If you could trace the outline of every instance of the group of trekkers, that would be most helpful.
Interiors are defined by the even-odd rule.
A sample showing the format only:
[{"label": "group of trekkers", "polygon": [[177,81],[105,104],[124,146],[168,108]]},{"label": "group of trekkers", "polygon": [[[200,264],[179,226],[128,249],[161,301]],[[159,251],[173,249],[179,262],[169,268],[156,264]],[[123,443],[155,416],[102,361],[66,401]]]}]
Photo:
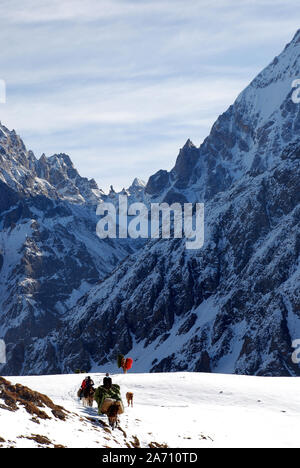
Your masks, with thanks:
[{"label": "group of trekkers", "polygon": [[90,376],[87,377],[83,380],[79,394],[80,399],[83,398],[84,394],[90,394],[91,389],[93,392],[93,399],[97,402],[99,415],[110,415],[110,410],[113,406],[118,415],[124,413],[124,407],[121,396],[120,386],[116,384],[113,384],[112,380],[108,373],[107,373],[103,380],[103,385],[99,386],[95,391],[95,385],[93,381]]},{"label": "group of trekkers", "polygon": [[[119,385],[113,383],[111,378],[108,373],[107,373],[103,380],[103,384],[96,389],[94,388],[95,384],[89,375],[83,381],[81,387],[78,392],[78,397],[83,400],[83,404],[86,406],[93,406],[93,401],[97,401],[99,415],[107,415],[112,428],[117,422],[117,417],[124,412],[124,407],[121,396],[120,387]],[[119,368],[122,368],[125,374],[132,368],[133,360],[132,358],[126,358],[120,353],[117,358],[117,364]]]}]

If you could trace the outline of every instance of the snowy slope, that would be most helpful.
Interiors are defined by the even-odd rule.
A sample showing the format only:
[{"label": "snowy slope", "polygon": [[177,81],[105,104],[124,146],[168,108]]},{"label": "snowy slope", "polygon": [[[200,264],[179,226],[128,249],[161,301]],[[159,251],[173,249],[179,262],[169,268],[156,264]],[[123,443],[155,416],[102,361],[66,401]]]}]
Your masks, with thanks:
[{"label": "snowy slope", "polygon": [[[122,395],[125,400],[125,391],[133,391],[135,395],[134,408],[126,408],[126,412],[121,418],[120,426],[126,434],[117,429],[112,433],[104,429],[98,420],[105,422],[105,418],[97,416],[96,408],[85,410],[74,396],[84,376],[70,375],[27,377],[9,377],[13,384],[18,382],[46,395],[52,399],[54,403],[62,406],[72,414],[65,421],[49,420],[35,424],[23,409],[13,413],[0,408],[1,425],[0,438],[5,439],[0,445],[20,447],[38,447],[38,443],[19,436],[30,437],[34,434],[47,437],[51,442],[50,448],[55,444],[70,447],[127,447],[137,437],[142,447],[148,447],[151,443],[165,444],[173,448],[259,447],[299,447],[298,425],[300,414],[300,404],[299,399],[300,383],[299,379],[273,378],[215,375],[192,373],[175,373],[171,374],[141,374],[113,375],[114,382],[121,385]],[[91,374],[97,385],[102,382],[103,374]],[[97,422],[85,419],[96,418]]]}]

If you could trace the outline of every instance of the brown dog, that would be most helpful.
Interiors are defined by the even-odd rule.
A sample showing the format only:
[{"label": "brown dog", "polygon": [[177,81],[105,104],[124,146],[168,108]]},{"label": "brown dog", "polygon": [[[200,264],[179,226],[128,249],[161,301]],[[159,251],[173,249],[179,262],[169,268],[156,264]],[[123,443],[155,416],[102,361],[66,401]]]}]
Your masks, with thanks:
[{"label": "brown dog", "polygon": [[128,405],[129,406],[131,405],[133,408],[133,400],[134,394],[131,392],[127,392],[126,395],[126,397]]}]

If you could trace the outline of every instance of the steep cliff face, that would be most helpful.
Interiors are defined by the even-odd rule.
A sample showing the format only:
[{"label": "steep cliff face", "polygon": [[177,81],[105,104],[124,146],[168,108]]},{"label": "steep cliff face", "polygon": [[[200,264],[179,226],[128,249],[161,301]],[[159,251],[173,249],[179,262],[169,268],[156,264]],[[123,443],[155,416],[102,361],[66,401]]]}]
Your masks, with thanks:
[{"label": "steep cliff face", "polygon": [[300,337],[300,272],[299,265],[300,243],[300,143],[297,150],[285,151],[280,162],[273,169],[258,175],[248,175],[228,191],[218,195],[206,205],[206,243],[203,249],[195,254],[185,249],[185,243],[180,240],[151,242],[137,256],[124,262],[112,276],[85,296],[65,318],[68,334],[58,340],[63,370],[67,371],[77,364],[83,363],[87,366],[94,362],[100,365],[113,360],[119,349],[135,358],[135,368],[154,371],[172,371],[179,370],[225,372],[265,375],[300,375],[300,368],[292,363],[292,341]]},{"label": "steep cliff face", "polygon": [[282,151],[287,145],[297,139],[300,129],[299,106],[292,101],[292,82],[300,76],[300,29],[292,41],[279,56],[275,58],[269,66],[258,75],[240,95],[232,106],[218,118],[209,135],[200,147],[196,148],[189,139],[180,152],[175,167],[171,172],[161,171],[151,177],[146,188],[146,192],[151,199],[162,198],[181,201],[183,197],[190,202],[196,200],[207,201],[217,193],[226,190],[248,171],[254,171],[260,173],[274,166],[279,159]]}]

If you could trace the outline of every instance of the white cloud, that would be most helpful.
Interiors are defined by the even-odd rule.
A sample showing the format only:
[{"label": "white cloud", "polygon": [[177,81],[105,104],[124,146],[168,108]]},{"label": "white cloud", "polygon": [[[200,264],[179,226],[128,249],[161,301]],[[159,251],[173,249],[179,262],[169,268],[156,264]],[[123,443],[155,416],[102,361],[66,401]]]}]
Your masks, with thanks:
[{"label": "white cloud", "polygon": [[[166,134],[171,132],[170,128],[174,122],[182,125],[206,116],[215,116],[227,107],[234,99],[248,81],[219,76],[215,79],[202,78],[191,80],[179,78],[165,79],[159,83],[145,84],[136,82],[123,84],[119,82],[108,84],[102,84],[78,88],[70,86],[61,90],[56,90],[54,94],[50,92],[44,94],[43,100],[38,96],[30,95],[21,97],[2,109],[2,118],[8,125],[16,127],[21,133],[32,132],[47,134],[58,131],[79,131],[83,127],[87,130],[89,125],[105,126],[112,134],[113,141],[114,126],[135,126],[137,132],[141,125],[153,126],[157,122],[163,122]],[[30,119],[27,118],[30,111]]]},{"label": "white cloud", "polygon": [[[171,168],[179,148],[189,136],[198,144],[207,134],[215,118],[230,105],[237,95],[262,67],[269,63],[296,31],[298,0],[184,0],[52,0],[0,0],[1,79],[7,82],[7,104],[0,107],[2,122],[22,134],[28,147],[32,147],[38,154],[62,151],[69,151],[80,171],[86,176],[96,174],[101,184],[106,187],[116,179],[119,186],[128,185],[136,175],[145,178],[159,168]],[[111,169],[104,167],[108,152]]]}]

